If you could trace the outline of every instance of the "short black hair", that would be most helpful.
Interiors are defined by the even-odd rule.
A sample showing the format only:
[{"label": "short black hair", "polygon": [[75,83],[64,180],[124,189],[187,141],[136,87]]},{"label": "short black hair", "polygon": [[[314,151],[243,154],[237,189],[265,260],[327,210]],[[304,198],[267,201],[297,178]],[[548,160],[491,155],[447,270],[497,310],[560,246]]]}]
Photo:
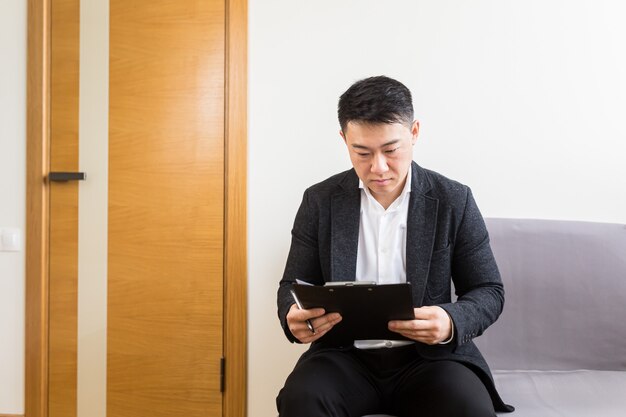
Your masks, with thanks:
[{"label": "short black hair", "polygon": [[338,105],[338,118],[342,131],[345,131],[346,127],[349,122],[378,124],[383,123],[389,124],[394,123],[406,123],[410,125],[413,121],[414,113],[411,93],[405,85],[394,79],[384,76],[374,76],[357,81],[344,92],[340,97]]}]

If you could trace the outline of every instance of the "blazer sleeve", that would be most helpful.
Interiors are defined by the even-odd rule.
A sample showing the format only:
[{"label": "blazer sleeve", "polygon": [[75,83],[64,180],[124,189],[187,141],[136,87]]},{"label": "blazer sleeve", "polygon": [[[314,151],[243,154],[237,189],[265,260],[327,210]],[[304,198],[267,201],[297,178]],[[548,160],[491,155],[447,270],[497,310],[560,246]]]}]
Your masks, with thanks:
[{"label": "blazer sleeve", "polygon": [[470,342],[474,338],[481,335],[491,324],[495,322],[501,313],[504,305],[504,290],[500,275],[490,246],[488,233],[483,219],[469,188],[468,187],[463,215],[457,231],[452,257],[451,273],[458,299],[455,303],[448,303],[438,305],[446,310],[453,320],[456,333],[455,346],[460,346]]},{"label": "blazer sleeve", "polygon": [[306,281],[316,285],[323,285],[323,279],[320,264],[318,244],[318,237],[319,211],[312,202],[309,190],[306,190],[296,216],[292,230],[292,236],[290,249],[283,276],[280,281],[277,294],[278,316],[286,337],[292,342],[299,342],[291,333],[287,324],[286,316],[291,306],[294,302],[289,290],[297,279]]}]

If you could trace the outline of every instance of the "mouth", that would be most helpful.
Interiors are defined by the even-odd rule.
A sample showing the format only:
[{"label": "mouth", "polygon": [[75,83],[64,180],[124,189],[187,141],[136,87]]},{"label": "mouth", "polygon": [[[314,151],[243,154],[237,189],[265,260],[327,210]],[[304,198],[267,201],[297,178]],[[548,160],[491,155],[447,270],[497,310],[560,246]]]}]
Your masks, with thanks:
[{"label": "mouth", "polygon": [[388,184],[391,180],[392,179],[373,179],[375,180],[371,180],[371,182],[377,185],[384,185]]}]

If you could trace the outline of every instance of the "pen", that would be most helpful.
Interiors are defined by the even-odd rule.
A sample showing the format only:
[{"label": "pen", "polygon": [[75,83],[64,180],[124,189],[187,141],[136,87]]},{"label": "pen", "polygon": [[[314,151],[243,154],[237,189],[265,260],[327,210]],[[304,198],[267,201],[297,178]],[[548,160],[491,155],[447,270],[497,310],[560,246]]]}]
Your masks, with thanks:
[{"label": "pen", "polygon": [[[303,308],[301,304],[294,291],[295,290],[290,290],[292,296],[298,308],[302,310]],[[315,330],[312,324],[310,319],[307,319],[306,322],[307,326],[312,333],[313,334],[315,334]]]}]

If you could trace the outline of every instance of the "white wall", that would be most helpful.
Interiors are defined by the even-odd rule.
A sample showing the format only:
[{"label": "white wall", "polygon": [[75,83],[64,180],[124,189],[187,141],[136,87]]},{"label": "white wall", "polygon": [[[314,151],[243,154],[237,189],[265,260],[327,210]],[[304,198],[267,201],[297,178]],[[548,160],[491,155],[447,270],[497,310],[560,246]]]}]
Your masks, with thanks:
[{"label": "white wall", "polygon": [[275,293],[290,243],[290,229],[304,188],[350,166],[337,132],[336,109],[337,98],[354,80],[383,73],[403,81],[413,91],[417,117],[423,126],[415,154],[416,162],[470,185],[485,216],[566,219],[626,223],[626,122],[626,47],[625,3],[619,1],[513,0],[436,1],[322,0],[314,2],[297,2],[286,0],[250,0],[249,253],[249,417],[275,416],[274,398],[303,348],[289,344],[283,336],[276,317]]},{"label": "white wall", "polygon": [[24,380],[24,259],[23,242],[25,223],[25,169],[26,69],[26,2],[18,0],[0,2],[0,228],[17,228],[21,230],[22,250],[18,252],[0,252],[0,414],[23,414]]}]

